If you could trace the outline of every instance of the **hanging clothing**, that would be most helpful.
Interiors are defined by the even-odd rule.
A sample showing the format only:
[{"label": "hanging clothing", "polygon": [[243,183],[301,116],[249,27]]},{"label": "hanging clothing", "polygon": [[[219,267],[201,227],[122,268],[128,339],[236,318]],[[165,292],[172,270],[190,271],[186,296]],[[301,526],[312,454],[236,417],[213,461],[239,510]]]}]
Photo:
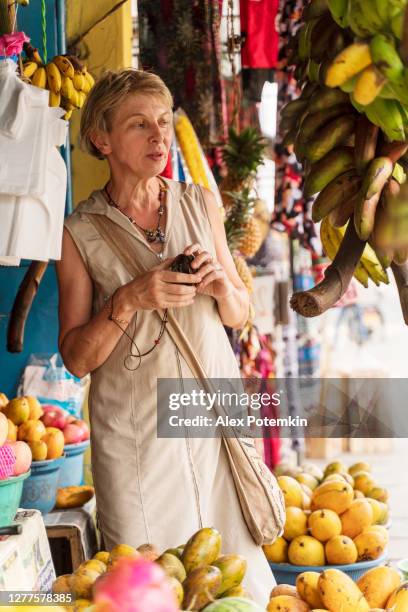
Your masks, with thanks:
[{"label": "hanging clothing", "polygon": [[265,69],[276,68],[278,57],[279,36],[275,24],[278,11],[279,0],[240,0],[240,9],[241,35],[243,39],[243,45],[241,50],[242,68],[261,68]]},{"label": "hanging clothing", "polygon": [[[89,399],[91,428],[92,464],[99,520],[107,548],[122,542],[137,546],[149,541],[161,551],[185,541],[202,526],[213,526],[222,533],[223,553],[240,553],[246,557],[248,564],[246,585],[256,601],[266,606],[274,579],[261,547],[255,545],[244,520],[224,447],[219,438],[198,439],[189,437],[175,439],[157,438],[157,378],[193,379],[192,372],[166,331],[158,348],[143,359],[138,370],[129,372],[123,365],[129,350],[129,340],[124,334],[106,361],[92,373]],[[81,254],[94,286],[94,312],[98,312],[109,295],[131,279],[129,272],[110,249],[83,213],[106,215],[134,237],[134,254],[148,268],[152,268],[161,260],[129,220],[116,209],[109,206],[101,191],[95,191],[87,201],[81,203],[66,221],[66,226]],[[220,318],[215,300],[209,296],[197,295],[193,306],[173,310],[174,314],[211,378],[239,378],[238,366]],[[168,187],[166,205],[168,214],[163,258],[176,256],[189,244],[196,242],[215,257],[215,245],[201,189],[191,184],[185,188],[179,183],[165,178]],[[159,323],[153,311],[141,310],[127,328],[127,333],[136,339],[141,352],[151,345]]]}]

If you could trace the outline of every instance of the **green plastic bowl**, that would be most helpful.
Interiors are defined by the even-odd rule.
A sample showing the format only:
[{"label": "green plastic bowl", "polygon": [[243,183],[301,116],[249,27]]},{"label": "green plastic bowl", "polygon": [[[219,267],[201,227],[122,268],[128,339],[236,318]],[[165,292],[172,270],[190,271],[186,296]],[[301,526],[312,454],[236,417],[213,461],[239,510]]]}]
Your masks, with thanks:
[{"label": "green plastic bowl", "polygon": [[22,494],[24,480],[30,476],[31,471],[29,471],[16,477],[12,477],[0,481],[0,528],[11,524],[20,505]]}]

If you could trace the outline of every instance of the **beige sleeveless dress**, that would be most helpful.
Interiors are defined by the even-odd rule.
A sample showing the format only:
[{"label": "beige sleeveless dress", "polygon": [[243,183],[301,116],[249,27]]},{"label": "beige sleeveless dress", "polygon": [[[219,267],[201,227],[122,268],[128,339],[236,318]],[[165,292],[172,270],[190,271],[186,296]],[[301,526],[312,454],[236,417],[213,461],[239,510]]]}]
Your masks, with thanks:
[{"label": "beige sleeveless dress", "polygon": [[[129,352],[130,340],[123,336],[104,364],[92,372],[89,402],[92,437],[92,468],[97,500],[98,516],[107,549],[121,542],[136,546],[147,542],[155,545],[159,551],[184,543],[194,532],[204,526],[213,526],[222,533],[223,554],[235,552],[244,555],[249,563],[245,585],[259,604],[266,604],[275,581],[261,549],[254,544],[243,518],[224,448],[219,439],[171,439],[157,438],[156,386],[158,378],[194,378],[166,331],[158,347],[143,359],[138,371],[128,371],[124,366],[124,359]],[[161,259],[149,246],[142,235],[122,213],[109,205],[100,191],[95,191],[88,200],[80,203],[65,224],[81,254],[94,285],[94,313],[116,289],[131,280],[129,273],[83,213],[105,214],[133,236],[135,254],[148,269],[158,264]],[[210,377],[217,378],[240,378],[237,362],[219,316],[215,300],[209,296],[197,295],[194,305],[173,310]],[[212,231],[200,187],[166,180],[168,188],[166,196],[167,208],[166,241],[162,258],[177,256],[190,244],[197,242],[207,251],[215,255]],[[148,351],[159,332],[160,322],[152,311],[140,311],[127,329],[130,336],[135,336],[140,352]]]}]

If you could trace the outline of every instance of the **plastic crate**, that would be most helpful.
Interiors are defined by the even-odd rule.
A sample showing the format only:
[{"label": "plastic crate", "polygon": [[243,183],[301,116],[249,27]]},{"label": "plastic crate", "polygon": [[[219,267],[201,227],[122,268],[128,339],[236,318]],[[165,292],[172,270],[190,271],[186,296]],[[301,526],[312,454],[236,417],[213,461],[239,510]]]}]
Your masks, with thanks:
[{"label": "plastic crate", "polygon": [[359,579],[367,570],[385,563],[387,559],[387,553],[385,552],[382,556],[375,560],[355,563],[354,564],[340,565],[314,566],[297,566],[290,564],[278,564],[270,562],[269,563],[277,584],[284,584],[295,585],[297,576],[302,573],[308,571],[321,572],[328,569],[338,569],[342,571],[355,581]]}]

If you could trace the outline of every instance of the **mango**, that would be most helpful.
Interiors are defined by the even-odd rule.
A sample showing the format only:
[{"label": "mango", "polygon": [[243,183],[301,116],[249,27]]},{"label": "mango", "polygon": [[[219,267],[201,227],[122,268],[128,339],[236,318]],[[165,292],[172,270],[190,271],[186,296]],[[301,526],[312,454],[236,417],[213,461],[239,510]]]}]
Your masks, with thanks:
[{"label": "mango", "polygon": [[328,482],[333,481],[344,482],[345,480],[343,476],[339,473],[333,473],[323,479],[323,482]]},{"label": "mango", "polygon": [[18,427],[18,434],[17,436],[18,440],[29,442],[30,441],[40,441],[46,433],[46,428],[42,421],[29,419]]},{"label": "mango", "polygon": [[39,419],[43,416],[44,412],[40,403],[36,397],[32,396],[25,396],[28,402],[30,408],[29,419],[37,420]]},{"label": "mango", "polygon": [[357,585],[365,597],[371,608],[385,608],[390,597],[395,590],[400,586],[401,580],[399,573],[395,569],[384,566],[379,566],[369,570],[357,580]]},{"label": "mango", "polygon": [[80,611],[85,609],[92,605],[92,601],[88,599],[80,598],[75,600],[74,611],[75,612],[80,612]]},{"label": "mango", "polygon": [[109,565],[108,564],[110,553],[106,551],[98,551],[94,556],[93,558],[101,561],[107,565]]},{"label": "mango", "polygon": [[270,594],[270,599],[274,597],[276,597],[280,595],[288,595],[294,597],[300,598],[300,594],[299,594],[297,589],[296,586],[285,584],[280,584],[275,586],[272,590]]},{"label": "mango", "polygon": [[267,560],[273,563],[284,563],[288,562],[288,548],[289,544],[281,535],[271,544],[263,545],[262,547]]},{"label": "mango", "polygon": [[222,573],[219,568],[209,565],[205,565],[192,570],[189,573],[183,584],[184,592],[183,609],[190,610],[195,609],[200,610],[211,601],[214,599],[222,583]]},{"label": "mango", "polygon": [[294,565],[303,566],[321,566],[325,565],[325,553],[323,544],[311,536],[303,535],[295,538],[289,545],[288,554],[289,562]]},{"label": "mango", "polygon": [[322,608],[323,604],[318,585],[320,574],[317,572],[307,571],[309,572],[304,572],[298,575],[296,581],[296,588],[302,600],[306,602],[311,608]]},{"label": "mango", "polygon": [[373,522],[374,519],[372,506],[366,499],[354,499],[348,510],[345,511],[340,517],[342,528],[341,533],[351,538],[355,537],[362,532],[364,528],[370,526]]},{"label": "mango", "polygon": [[323,509],[312,512],[308,521],[309,528],[311,535],[320,541],[325,542],[337,535],[341,534],[341,527],[342,529],[341,521],[337,513],[332,510],[326,509]]},{"label": "mango", "polygon": [[320,482],[322,480],[324,475],[323,470],[314,464],[309,462],[305,462],[300,465],[302,471],[311,474],[316,480]]},{"label": "mango", "polygon": [[27,442],[30,448],[32,453],[32,457],[33,461],[41,461],[46,460],[48,450],[46,443],[41,440],[37,440],[33,441],[29,441]]},{"label": "mango", "polygon": [[148,560],[155,561],[159,558],[160,555],[154,545],[146,543],[137,547],[137,549],[144,558]]},{"label": "mango", "polygon": [[112,568],[118,559],[124,557],[139,557],[141,556],[137,549],[132,546],[125,544],[117,544],[110,552],[108,562],[108,570]]},{"label": "mango", "polygon": [[175,577],[171,577],[168,579],[175,596],[178,606],[180,607],[183,601],[184,597],[184,590],[182,585]]},{"label": "mango", "polygon": [[247,566],[247,561],[243,556],[235,554],[230,554],[226,555],[222,555],[215,560],[212,565],[219,568],[222,574],[222,582],[218,592],[217,593],[217,597],[222,595],[227,591],[241,584],[246,572]]},{"label": "mango", "polygon": [[96,572],[100,574],[105,573],[107,570],[107,564],[98,559],[92,559],[88,560],[80,564],[76,571],[84,569],[91,569]]},{"label": "mango", "polygon": [[67,575],[62,575],[57,578],[56,579],[53,583],[52,586],[52,593],[69,593],[71,592],[71,588],[70,584],[71,574],[65,574]]},{"label": "mango", "polygon": [[1,410],[2,412],[9,402],[9,400],[7,396],[3,393],[0,393],[0,412]]},{"label": "mango", "polygon": [[77,598],[92,599],[92,587],[97,578],[100,576],[100,573],[92,569],[83,568],[78,570],[71,576],[70,583],[71,591],[75,596]]},{"label": "mango", "polygon": [[347,482],[329,481],[320,485],[314,490],[312,498],[311,507],[312,511],[319,509],[328,509],[332,510],[338,514],[342,514],[344,512],[350,507],[354,497],[353,488]]},{"label": "mango", "polygon": [[296,476],[296,480],[302,485],[303,484],[310,488],[309,489],[313,491],[318,485],[319,483],[317,479],[313,476],[312,475],[305,472],[302,472],[302,473]]},{"label": "mango", "polygon": [[180,559],[173,555],[169,553],[163,553],[156,561],[162,568],[165,572],[167,576],[176,578],[181,583],[185,580],[186,576],[186,571],[183,564]]},{"label": "mango", "polygon": [[26,397],[19,397],[11,400],[3,409],[3,413],[17,426],[28,420],[30,415],[30,406],[28,401]]},{"label": "mango", "polygon": [[286,507],[293,506],[297,507],[302,508],[302,489],[299,483],[293,478],[289,476],[281,476],[277,478],[278,485],[281,489],[283,494]]},{"label": "mango", "polygon": [[356,489],[354,489],[354,499],[363,499],[365,498],[364,494],[360,491]]},{"label": "mango", "polygon": [[181,559],[187,573],[188,574],[194,570],[204,565],[209,565],[218,558],[221,548],[221,535],[216,529],[210,528],[203,528],[194,534],[189,540],[185,546]]},{"label": "mango", "polygon": [[[61,430],[54,431],[48,432],[42,437],[42,441],[46,442],[47,448],[47,459],[54,459],[59,457],[63,455],[65,442],[64,440],[64,436]],[[47,431],[52,428],[46,428]]]},{"label": "mango", "polygon": [[310,608],[307,604],[298,598],[287,595],[280,595],[271,599],[266,609],[269,612],[309,612]]},{"label": "mango", "polygon": [[334,461],[327,465],[325,469],[323,474],[324,478],[332,474],[337,473],[343,473],[347,472],[347,469],[344,464],[340,461]]},{"label": "mango", "polygon": [[340,570],[334,568],[323,571],[319,578],[318,585],[319,591],[324,605],[328,610],[346,612],[369,612],[369,605],[361,591],[350,577]]},{"label": "mango", "polygon": [[17,441],[18,429],[18,427],[8,418],[7,417],[8,431],[6,439],[8,441]]},{"label": "mango", "polygon": [[365,561],[374,560],[380,557],[384,551],[388,541],[388,533],[385,534],[378,530],[378,526],[372,526],[363,530],[363,532],[353,539],[358,552],[358,561]]},{"label": "mango", "polygon": [[296,537],[300,535],[307,535],[307,527],[308,519],[306,513],[301,509],[297,507],[286,507],[286,519],[283,536],[287,541],[291,541]]},{"label": "mango", "polygon": [[372,475],[368,472],[361,471],[363,472],[357,472],[354,476],[354,488],[362,492],[366,496],[368,492],[372,490],[376,485],[376,483]]},{"label": "mango", "polygon": [[325,548],[327,563],[333,565],[342,565],[354,563],[357,561],[358,554],[356,546],[352,539],[350,537],[343,535],[339,535],[332,538],[326,543]]},{"label": "mango", "polygon": [[305,493],[303,491],[302,496],[302,508],[305,512],[309,512],[311,507],[311,496],[309,496]]},{"label": "mango", "polygon": [[348,472],[353,478],[355,474],[359,472],[371,472],[371,465],[366,462],[357,462],[349,467]]},{"label": "mango", "polygon": [[392,610],[392,612],[406,612],[408,609],[408,582],[405,582],[395,590],[388,600],[386,606],[387,610]]},{"label": "mango", "polygon": [[369,498],[371,498],[379,501],[386,504],[389,498],[389,494],[388,491],[384,488],[380,487],[375,487],[369,491],[366,495]]},{"label": "mango", "polygon": [[371,498],[364,498],[366,499],[368,503],[370,503],[373,513],[373,519],[372,524],[377,524],[380,519],[382,515],[382,509],[381,502],[378,502],[378,501]]}]

